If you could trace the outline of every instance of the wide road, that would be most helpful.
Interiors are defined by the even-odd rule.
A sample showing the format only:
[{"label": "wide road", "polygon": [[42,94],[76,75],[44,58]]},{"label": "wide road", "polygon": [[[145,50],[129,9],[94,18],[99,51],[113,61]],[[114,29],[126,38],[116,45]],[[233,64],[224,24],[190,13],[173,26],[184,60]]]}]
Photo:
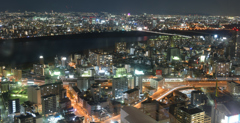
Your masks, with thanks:
[{"label": "wide road", "polygon": [[[67,94],[68,97],[71,101],[71,103],[74,109],[76,109],[75,114],[75,115],[80,117],[83,116],[84,116],[85,120],[85,123],[88,123],[92,121],[93,120],[89,115],[84,112],[82,108],[78,105],[77,104],[73,98],[72,100],[69,94]],[[69,91],[69,90],[68,86],[67,89],[66,87],[67,91]],[[68,93],[70,92],[66,92]]]}]

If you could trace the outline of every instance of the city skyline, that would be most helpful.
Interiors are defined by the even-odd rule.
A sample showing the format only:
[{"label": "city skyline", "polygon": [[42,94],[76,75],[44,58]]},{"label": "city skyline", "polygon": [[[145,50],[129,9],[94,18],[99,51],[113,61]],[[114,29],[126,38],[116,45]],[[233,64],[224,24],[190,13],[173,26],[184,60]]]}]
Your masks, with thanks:
[{"label": "city skyline", "polygon": [[61,0],[57,1],[34,1],[25,0],[19,1],[14,0],[3,2],[0,6],[0,123],[158,123],[240,123],[240,16],[236,16],[240,2],[236,1],[211,0],[193,1],[188,0],[180,1],[176,0],[162,1],[128,1],[124,0],[115,2],[110,0],[94,1]]},{"label": "city skyline", "polygon": [[0,11],[4,12],[5,11],[15,12],[20,11],[22,12],[27,11],[32,11],[43,12],[48,11],[48,12],[52,11],[61,12],[99,12],[104,11],[112,13],[129,13],[138,14],[142,13],[159,14],[168,14],[172,15],[177,14],[187,15],[191,14],[206,15],[225,15],[234,16],[238,15],[239,8],[236,6],[240,4],[240,1],[233,1],[229,2],[224,0],[212,1],[203,0],[199,2],[187,0],[181,1],[176,0],[166,1],[159,1],[155,0],[150,2],[148,1],[128,1],[124,0],[118,3],[119,4],[114,4],[112,1],[106,0],[90,2],[90,1],[63,0],[57,1],[45,1],[47,0],[39,1],[35,0],[31,1],[27,0],[18,1],[14,0],[12,1],[4,1],[0,6]]}]

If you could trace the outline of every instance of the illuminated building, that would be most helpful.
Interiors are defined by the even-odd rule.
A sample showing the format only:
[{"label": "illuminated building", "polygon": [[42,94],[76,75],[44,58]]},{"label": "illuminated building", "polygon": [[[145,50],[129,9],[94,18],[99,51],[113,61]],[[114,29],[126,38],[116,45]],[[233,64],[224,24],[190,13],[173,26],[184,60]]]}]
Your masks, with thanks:
[{"label": "illuminated building", "polygon": [[122,77],[126,77],[127,75],[127,70],[124,68],[118,67],[120,68],[115,69],[114,67],[113,69],[117,70],[116,71],[112,73],[114,73],[114,77],[117,78]]},{"label": "illuminated building", "polygon": [[91,70],[84,70],[86,71],[82,70],[80,74],[82,78],[83,77],[93,77],[94,75],[94,69],[89,69]]},{"label": "illuminated building", "polygon": [[217,103],[216,105],[212,106],[211,115],[211,117],[212,123],[236,123],[240,121],[240,112],[239,112],[240,110],[239,103],[234,101],[229,101],[231,102],[223,103]]},{"label": "illuminated building", "polygon": [[17,81],[21,81],[22,77],[22,70],[17,70],[16,82]]},{"label": "illuminated building", "polygon": [[153,95],[156,91],[157,89],[154,88],[150,86],[144,86],[143,89],[143,93],[146,93],[144,92],[148,93],[149,96]]},{"label": "illuminated building", "polygon": [[14,99],[12,100],[8,100],[8,114],[11,114],[20,113],[20,100],[18,99]]},{"label": "illuminated building", "polygon": [[36,85],[31,85],[33,86],[28,86],[27,92],[28,96],[28,101],[29,101],[34,104],[39,104],[37,105],[41,104],[41,93],[40,88]]},{"label": "illuminated building", "polygon": [[134,82],[134,86],[135,88],[139,88],[139,92],[142,93],[142,87],[143,81],[142,83],[143,75],[144,75],[143,71],[142,71],[135,69]]},{"label": "illuminated building", "polygon": [[41,115],[37,113],[38,114],[32,113],[26,113],[28,114],[23,114],[16,116],[14,116],[14,123],[43,123],[43,119]]},{"label": "illuminated building", "polygon": [[8,92],[10,87],[8,86],[10,86],[9,83],[10,82],[0,82],[0,84],[1,90],[0,90],[2,94],[5,93],[7,93]]},{"label": "illuminated building", "polygon": [[91,24],[96,24],[96,18],[91,18]]},{"label": "illuminated building", "polygon": [[91,90],[91,94],[93,98],[93,101],[98,102],[100,100],[101,94],[101,84],[94,83],[93,85],[92,83]]},{"label": "illuminated building", "polygon": [[236,34],[235,37],[235,43],[234,41],[235,45],[235,46],[236,47],[231,49],[235,49],[235,57],[238,58],[240,57],[240,31],[236,31],[235,34]]},{"label": "illuminated building", "polygon": [[202,91],[192,91],[191,94],[191,104],[195,106],[197,106],[205,104],[204,101],[204,95]]},{"label": "illuminated building", "polygon": [[40,61],[39,63],[43,65],[44,64],[44,60],[43,56],[41,56],[39,57]]},{"label": "illuminated building", "polygon": [[59,104],[58,99],[59,101],[59,96],[54,94],[50,94],[52,95],[43,96],[41,97],[42,107],[42,114],[46,115],[51,114],[52,114],[58,111]]},{"label": "illuminated building", "polygon": [[45,65],[43,64],[33,64],[33,69],[35,74],[37,75],[44,76],[44,69]]},{"label": "illuminated building", "polygon": [[80,90],[81,91],[87,91],[88,88],[90,88],[91,84],[95,83],[94,82],[94,78],[91,78],[82,77],[78,78],[77,82],[77,86]]},{"label": "illuminated building", "polygon": [[205,117],[205,112],[200,109],[196,108],[192,109],[188,109],[183,107],[181,107],[177,109],[177,115],[175,115],[176,119],[181,123],[192,123],[194,122],[205,123],[204,119]]},{"label": "illuminated building", "polygon": [[61,65],[64,69],[65,68],[67,63],[66,62],[67,58],[66,60],[66,57],[61,57]]},{"label": "illuminated building", "polygon": [[147,98],[147,100],[146,100],[141,103],[141,107],[140,109],[141,111],[155,120],[161,123],[162,123],[170,122],[170,118],[171,119],[175,121],[175,118],[167,111],[168,107],[166,104],[159,102],[155,100],[150,99],[152,98]]},{"label": "illuminated building", "polygon": [[117,53],[121,53],[126,52],[126,42],[118,42],[116,43],[115,44],[115,48]]},{"label": "illuminated building", "polygon": [[61,99],[59,102],[59,105],[61,109],[67,109],[72,107],[71,102],[69,99],[70,98],[63,98],[65,99]]},{"label": "illuminated building", "polygon": [[56,67],[59,65],[59,61],[57,55],[54,59],[54,63]]},{"label": "illuminated building", "polygon": [[97,66],[97,64],[99,59],[98,58],[98,54],[94,53],[95,52],[91,52],[89,49],[89,61],[91,65]]},{"label": "illuminated building", "polygon": [[108,67],[108,66],[112,65],[112,55],[98,55],[97,58],[97,66],[104,66]]},{"label": "illuminated building", "polygon": [[232,63],[229,61],[219,61],[215,63],[216,69],[215,68],[216,72],[216,77],[229,77],[230,75],[231,70],[232,66]]},{"label": "illuminated building", "polygon": [[81,55],[79,54],[74,54],[74,62],[77,64],[78,63],[77,60],[81,59]]},{"label": "illuminated building", "polygon": [[123,97],[124,103],[128,105],[133,104],[139,100],[139,89],[135,88],[133,89],[131,89],[123,93]]},{"label": "illuminated building", "polygon": [[240,74],[240,67],[235,67],[234,74],[235,75],[239,76]]},{"label": "illuminated building", "polygon": [[41,96],[45,96],[49,95],[54,94],[58,95],[61,94],[61,91],[63,87],[63,83],[61,82],[56,82],[54,83],[45,84],[40,86],[39,85],[41,92]]},{"label": "illuminated building", "polygon": [[115,100],[116,99],[122,98],[123,94],[123,92],[127,91],[128,90],[128,86],[127,79],[126,77],[123,77],[119,78],[113,78],[112,83],[112,96]]},{"label": "illuminated building", "polygon": [[131,76],[133,75],[128,75],[127,79],[128,81],[128,88],[130,89],[134,89],[134,77]]},{"label": "illuminated building", "polygon": [[134,44],[131,44],[130,50],[129,54],[132,55],[136,54],[135,53],[135,48]]},{"label": "illuminated building", "polygon": [[152,27],[155,28],[157,25],[157,20],[154,19],[152,23]]},{"label": "illuminated building", "polygon": [[175,48],[171,47],[173,48],[168,48],[167,56],[167,60],[171,62],[174,61],[180,61],[181,60],[180,57],[180,49],[179,48]]},{"label": "illuminated building", "polygon": [[3,76],[3,66],[0,66],[0,76]]},{"label": "illuminated building", "polygon": [[240,94],[240,84],[236,82],[232,81],[228,82],[227,83],[227,90],[230,94],[238,97]]},{"label": "illuminated building", "polygon": [[16,82],[17,81],[21,81],[22,77],[22,70],[16,69],[11,69],[11,72]]},{"label": "illuminated building", "polygon": [[163,78],[154,78],[150,79],[150,86],[156,89],[157,91],[159,87],[162,87],[160,86],[164,84],[162,84],[164,80]]},{"label": "illuminated building", "polygon": [[141,110],[131,106],[126,106],[122,108],[120,112],[121,120],[122,123],[154,123],[157,121],[155,120],[142,112]]},{"label": "illuminated building", "polygon": [[[42,105],[37,105],[32,103],[32,102],[27,101],[23,103],[19,106],[21,106],[20,111],[21,114],[25,114],[29,112],[35,113],[38,112],[38,113],[42,113]],[[41,102],[41,97],[40,99],[40,104]]]},{"label": "illuminated building", "polygon": [[3,69],[3,76],[7,78],[10,74],[11,73],[10,70]]}]

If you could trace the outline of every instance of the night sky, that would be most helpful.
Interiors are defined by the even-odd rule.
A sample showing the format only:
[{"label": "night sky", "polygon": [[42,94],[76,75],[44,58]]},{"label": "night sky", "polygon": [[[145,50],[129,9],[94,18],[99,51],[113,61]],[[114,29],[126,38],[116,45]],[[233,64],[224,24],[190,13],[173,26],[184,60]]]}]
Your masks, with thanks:
[{"label": "night sky", "polygon": [[18,11],[24,12],[25,11],[37,11],[42,12],[46,11],[50,12],[52,10],[58,12],[67,12],[71,11],[82,12],[99,12],[104,11],[116,14],[123,13],[139,14],[143,13],[160,14],[185,14],[214,15],[240,15],[240,0],[1,0],[0,5],[0,11],[4,11],[8,10],[9,12]]}]

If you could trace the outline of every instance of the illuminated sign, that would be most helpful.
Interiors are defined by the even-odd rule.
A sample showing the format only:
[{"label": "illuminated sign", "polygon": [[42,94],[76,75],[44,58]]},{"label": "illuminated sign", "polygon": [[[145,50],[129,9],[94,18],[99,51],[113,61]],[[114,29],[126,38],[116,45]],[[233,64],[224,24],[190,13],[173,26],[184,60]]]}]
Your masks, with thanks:
[{"label": "illuminated sign", "polygon": [[141,71],[135,70],[135,74],[138,75],[144,75],[143,71]]},{"label": "illuminated sign", "polygon": [[38,57],[41,58],[43,58],[43,56]]},{"label": "illuminated sign", "polygon": [[62,60],[66,60],[66,57],[62,57]]}]

